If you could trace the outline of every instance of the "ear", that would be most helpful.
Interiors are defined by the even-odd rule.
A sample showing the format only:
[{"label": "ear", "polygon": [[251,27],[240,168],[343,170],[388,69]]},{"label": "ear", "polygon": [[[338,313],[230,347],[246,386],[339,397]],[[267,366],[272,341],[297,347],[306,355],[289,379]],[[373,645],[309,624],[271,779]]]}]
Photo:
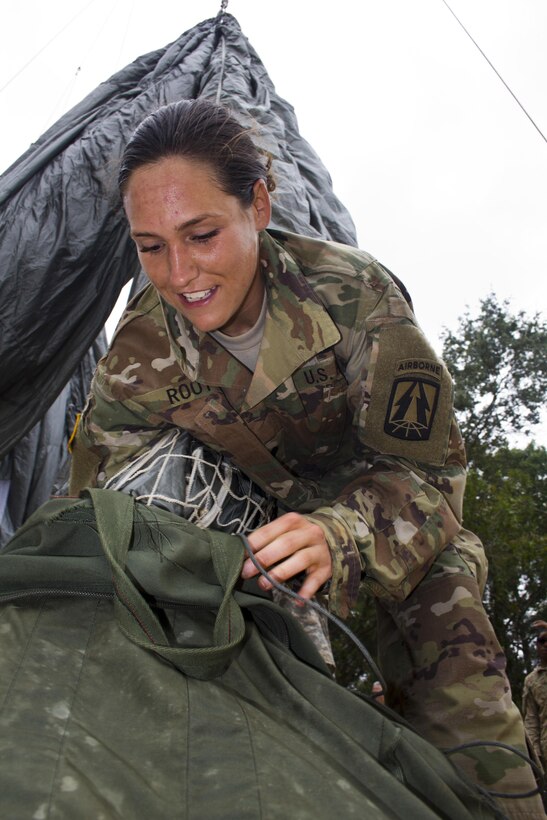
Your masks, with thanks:
[{"label": "ear", "polygon": [[253,198],[252,207],[254,211],[256,228],[260,231],[265,229],[268,225],[271,217],[271,199],[264,180],[258,179],[253,186]]}]

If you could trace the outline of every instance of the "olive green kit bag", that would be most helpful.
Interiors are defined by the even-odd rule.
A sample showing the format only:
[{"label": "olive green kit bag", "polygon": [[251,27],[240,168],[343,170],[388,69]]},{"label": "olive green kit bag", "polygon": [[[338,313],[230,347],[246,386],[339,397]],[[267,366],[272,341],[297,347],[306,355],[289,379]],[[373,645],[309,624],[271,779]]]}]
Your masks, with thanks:
[{"label": "olive green kit bag", "polygon": [[81,499],[54,498],[34,513],[0,553],[0,817],[77,820],[218,820],[357,818],[453,818],[457,820],[499,817],[491,801],[465,780],[444,756],[384,708],[345,689],[333,680],[307,635],[285,610],[239,578],[245,550],[242,537],[198,528],[172,513],[134,501],[130,494],[107,490],[88,490]]}]

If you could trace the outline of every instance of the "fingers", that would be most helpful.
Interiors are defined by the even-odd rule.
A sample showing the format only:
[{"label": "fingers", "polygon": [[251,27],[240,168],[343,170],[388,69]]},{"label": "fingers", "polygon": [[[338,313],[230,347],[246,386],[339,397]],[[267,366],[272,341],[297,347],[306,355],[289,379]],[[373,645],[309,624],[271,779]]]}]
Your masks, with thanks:
[{"label": "fingers", "polygon": [[[252,548],[255,553],[269,544],[282,535],[304,530],[309,526],[320,532],[320,528],[310,522],[300,514],[291,512],[281,516],[254,531],[248,536],[248,540]],[[323,533],[317,532],[318,537]]]},{"label": "fingers", "polygon": [[[248,537],[248,541],[259,563],[266,569],[270,568],[297,552],[309,547],[326,545],[324,534],[320,528],[297,513],[289,513],[252,532]],[[253,577],[258,571],[249,558],[243,565],[243,577]],[[309,564],[305,563],[298,571],[302,571]],[[290,566],[294,567],[294,563]]]},{"label": "fingers", "polygon": [[[275,580],[282,583],[305,571],[306,578],[299,592],[302,597],[311,598],[324,583],[332,576],[332,562],[329,548],[321,528],[298,513],[288,513],[253,532],[248,538],[249,543],[257,560]],[[242,571],[242,578],[252,578],[260,572],[248,558],[244,563]],[[259,581],[259,585],[267,591],[273,586],[263,576]]]},{"label": "fingers", "polygon": [[[324,567],[317,564],[313,557],[312,549],[307,549],[299,552],[276,566],[272,569],[266,568],[270,577],[281,584],[305,571],[306,576],[302,585],[298,590],[298,594],[302,597],[308,599],[314,596],[315,594],[331,576],[331,566]],[[273,585],[266,577],[262,576],[258,579],[259,586],[266,591],[271,590]],[[254,574],[258,574],[256,567]]]},{"label": "fingers", "polygon": [[[293,522],[291,513],[291,518],[287,520],[278,519],[274,523],[278,526],[273,527],[269,524],[252,533],[248,538],[249,543],[256,557],[265,568],[272,567],[280,561],[307,547],[322,543],[324,537],[320,528],[308,522],[302,525],[300,521]],[[252,564],[249,559],[249,569]]]},{"label": "fingers", "polygon": [[299,596],[307,600],[312,598],[330,578],[332,573],[330,568],[326,574],[319,571],[309,574],[298,591]]}]

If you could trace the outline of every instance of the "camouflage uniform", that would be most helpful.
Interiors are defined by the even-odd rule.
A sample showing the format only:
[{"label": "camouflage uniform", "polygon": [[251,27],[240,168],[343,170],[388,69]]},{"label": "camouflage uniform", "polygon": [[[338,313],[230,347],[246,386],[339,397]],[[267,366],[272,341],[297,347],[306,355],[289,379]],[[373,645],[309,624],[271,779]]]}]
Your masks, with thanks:
[{"label": "camouflage uniform", "polygon": [[[334,560],[328,603],[333,612],[346,617],[363,585],[379,599],[383,660],[389,686],[386,699],[437,745],[448,746],[474,739],[500,740],[525,749],[522,721],[511,699],[504,657],[480,602],[486,575],[486,560],[479,540],[461,527],[465,469],[464,445],[453,417],[451,378],[416,324],[412,310],[385,269],[362,250],[270,230],[261,234],[260,258],[267,290],[268,312],[257,367],[253,374],[208,334],[199,332],[148,287],[133,301],[119,325],[109,353],[99,365],[75,446],[71,491],[104,482],[172,425],[181,426],[208,446],[230,456],[254,481],[277,498],[280,510],[298,510],[323,528]],[[459,756],[475,779],[491,788],[525,791],[534,786],[530,769],[513,755],[487,749]],[[521,817],[542,817],[530,805],[537,799],[522,801]]]},{"label": "camouflage uniform", "polygon": [[539,663],[534,670],[525,677],[523,692],[523,710],[525,726],[531,743],[538,758],[541,762],[543,769],[547,774],[547,667]]}]

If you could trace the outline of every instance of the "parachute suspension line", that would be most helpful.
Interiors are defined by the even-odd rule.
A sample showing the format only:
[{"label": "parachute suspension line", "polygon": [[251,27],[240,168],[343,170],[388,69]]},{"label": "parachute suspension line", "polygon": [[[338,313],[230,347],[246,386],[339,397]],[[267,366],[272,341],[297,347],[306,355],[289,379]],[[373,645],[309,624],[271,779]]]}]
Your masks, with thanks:
[{"label": "parachute suspension line", "polygon": [[56,111],[60,109],[66,109],[65,101],[69,100],[73,92],[78,76],[81,71],[81,66],[78,66],[75,72],[71,76],[67,84],[42,125],[40,133],[43,133],[50,125],[54,120]]},{"label": "parachute suspension line", "polygon": [[167,457],[163,459],[162,464],[155,481],[149,498],[147,502],[147,506],[151,506],[153,502],[154,498],[158,493],[158,489],[168,463],[169,456],[172,456],[174,450],[177,442],[177,438],[178,437],[174,436],[168,450]]},{"label": "parachute suspension line", "polygon": [[222,28],[223,19],[229,0],[221,0],[221,5],[217,17],[217,22],[216,24],[220,32],[221,52],[221,64],[218,85],[216,95],[216,105],[220,104],[225,69],[226,55],[226,40]]},{"label": "parachute suspension line", "polygon": [[11,77],[0,89],[0,93],[4,91],[17,77],[25,71],[27,67],[33,63],[35,59],[53,43],[72,23],[92,5],[97,1],[95,0],[90,0],[90,2],[75,15],[41,48],[13,75]]},{"label": "parachute suspension line", "polygon": [[533,119],[524,107],[520,101],[505,81],[487,56],[452,9],[446,0],[441,0],[473,43],[498,77],[508,91],[517,103],[527,117],[538,132],[545,142],[547,142],[547,138]]},{"label": "parachute suspension line", "polygon": [[120,64],[122,62],[122,58],[127,40],[128,34],[130,30],[134,16],[135,8],[135,0],[132,0],[129,11],[126,18],[126,23],[123,35],[120,39],[120,46],[118,52],[118,60]]},{"label": "parachute suspension line", "polygon": [[55,104],[50,114],[42,127],[42,131],[46,130],[52,122],[54,122],[56,113],[59,109],[63,110],[70,101],[70,96],[80,73],[82,69],[82,65],[86,64],[90,54],[94,53],[96,49],[96,45],[100,40],[102,34],[115,11],[115,6],[112,4],[87,50],[85,54],[80,57],[80,64],[70,79],[66,87]]},{"label": "parachute suspension line", "polygon": [[356,646],[381,684],[385,693],[387,686],[380,670],[365,646],[343,621],[319,604],[312,600],[304,598],[284,584],[278,582],[263,568],[255,557],[251,547],[246,537],[242,533],[238,533],[243,543],[248,556],[261,575],[266,578],[273,587],[316,611],[330,620],[344,632]]},{"label": "parachute suspension line", "polygon": [[[271,500],[257,493],[250,480],[242,475],[230,462],[211,452],[206,453],[204,447],[195,443],[190,450],[187,437],[179,430],[173,430],[150,446],[138,457],[105,482],[104,488],[128,492],[138,501],[148,506],[155,505],[171,510],[202,530],[213,525],[217,529],[235,533],[244,533],[252,531],[270,520],[273,510]],[[154,479],[151,488],[148,479]]]}]

